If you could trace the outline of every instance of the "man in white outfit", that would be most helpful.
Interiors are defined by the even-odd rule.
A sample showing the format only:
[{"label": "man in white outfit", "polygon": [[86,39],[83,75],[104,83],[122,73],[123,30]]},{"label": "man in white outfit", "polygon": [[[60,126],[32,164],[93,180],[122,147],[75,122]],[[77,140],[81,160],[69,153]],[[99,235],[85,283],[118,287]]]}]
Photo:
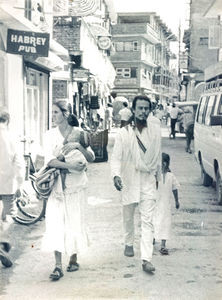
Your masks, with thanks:
[{"label": "man in white outfit", "polygon": [[120,126],[121,128],[125,126],[132,115],[132,113],[130,109],[128,108],[128,104],[127,102],[123,102],[123,106],[124,106],[119,112],[119,113],[121,117],[121,124]]},{"label": "man in white outfit", "polygon": [[5,108],[1,107],[0,110],[0,172],[0,199],[3,203],[3,208],[1,216],[0,227],[0,234],[1,238],[0,243],[0,260],[5,267],[11,267],[12,263],[8,255],[11,246],[9,242],[9,238],[7,232],[3,229],[7,226],[7,231],[9,231],[10,223],[11,219],[7,225],[7,216],[11,216],[14,203],[14,197],[20,197],[21,195],[20,189],[23,183],[25,171],[24,165],[22,157],[18,153],[18,148],[12,136],[8,130],[8,126],[10,117],[9,114]]},{"label": "man in white outfit", "polygon": [[125,239],[125,245],[124,256],[134,256],[134,251],[133,247],[134,239],[134,215],[136,206],[138,206],[141,217],[141,238],[140,245],[141,251],[142,267],[145,272],[151,272],[155,271],[155,267],[151,263],[153,251],[153,215],[156,202],[156,187],[160,172],[161,138],[160,121],[155,117],[150,114],[151,108],[151,101],[148,97],[140,95],[134,98],[132,105],[134,124],[128,125],[120,129],[116,136],[115,143],[111,160],[111,173],[114,180],[114,185],[117,190],[121,191],[121,195],[123,207],[123,223]]}]

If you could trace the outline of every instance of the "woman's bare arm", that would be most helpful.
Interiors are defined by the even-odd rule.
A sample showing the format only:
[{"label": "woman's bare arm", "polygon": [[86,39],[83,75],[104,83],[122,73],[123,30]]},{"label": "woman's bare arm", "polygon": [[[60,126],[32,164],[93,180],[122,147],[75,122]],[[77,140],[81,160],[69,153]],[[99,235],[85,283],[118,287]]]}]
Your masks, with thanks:
[{"label": "woman's bare arm", "polygon": [[77,161],[72,163],[72,164],[64,162],[62,162],[57,159],[52,159],[47,165],[47,166],[56,168],[61,169],[67,169],[79,171],[83,171],[85,169],[86,165],[85,163]]}]

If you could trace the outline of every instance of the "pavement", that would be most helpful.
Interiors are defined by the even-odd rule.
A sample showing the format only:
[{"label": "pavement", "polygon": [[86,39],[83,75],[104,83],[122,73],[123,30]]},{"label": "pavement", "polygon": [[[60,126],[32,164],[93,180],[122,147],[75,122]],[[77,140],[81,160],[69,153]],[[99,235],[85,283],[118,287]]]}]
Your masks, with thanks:
[{"label": "pavement", "polygon": [[[121,208],[119,192],[114,189],[110,173],[109,162],[95,163],[89,165],[88,172],[89,184],[86,217],[90,242],[90,246],[87,252],[79,255],[80,271],[72,273],[65,272],[65,276],[58,282],[51,282],[48,277],[54,266],[54,258],[52,253],[43,253],[40,248],[42,235],[44,231],[44,221],[28,227],[14,224],[11,233],[14,243],[11,253],[14,264],[12,268],[6,269],[0,265],[0,299],[4,300],[19,299],[127,299],[184,300],[190,299],[201,300],[222,299],[222,254],[221,250],[222,220],[222,207],[217,205],[215,189],[201,186],[199,168],[193,154],[185,153],[185,137],[179,134],[175,140],[170,140],[168,128],[164,126],[162,130],[163,141],[162,146],[164,151],[171,155],[171,168],[181,185],[179,192],[179,197],[181,206],[179,210],[173,209],[173,237],[167,244],[169,256],[162,256],[159,252],[160,245],[158,241],[154,248],[153,263],[157,269],[154,275],[142,272],[139,250],[140,229],[139,214],[136,210],[135,222],[136,226],[135,251],[135,257],[128,258],[123,255],[124,246],[123,241]],[[114,142],[117,129],[113,129],[109,135],[108,151],[110,156]],[[68,261],[68,256],[63,258],[64,272]]]}]

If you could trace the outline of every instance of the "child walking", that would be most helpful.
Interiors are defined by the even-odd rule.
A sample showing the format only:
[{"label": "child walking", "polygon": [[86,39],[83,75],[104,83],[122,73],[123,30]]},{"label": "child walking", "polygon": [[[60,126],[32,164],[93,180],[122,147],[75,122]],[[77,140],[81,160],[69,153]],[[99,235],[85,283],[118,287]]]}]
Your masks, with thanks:
[{"label": "child walking", "polygon": [[180,186],[174,174],[170,171],[169,167],[170,163],[170,156],[166,153],[162,153],[162,168],[161,181],[159,182],[158,193],[158,197],[156,209],[154,217],[154,240],[161,240],[161,246],[160,253],[164,255],[168,255],[168,250],[166,247],[166,240],[170,239],[171,229],[171,207],[172,193],[174,197],[176,209],[179,209],[178,190],[179,186]]}]

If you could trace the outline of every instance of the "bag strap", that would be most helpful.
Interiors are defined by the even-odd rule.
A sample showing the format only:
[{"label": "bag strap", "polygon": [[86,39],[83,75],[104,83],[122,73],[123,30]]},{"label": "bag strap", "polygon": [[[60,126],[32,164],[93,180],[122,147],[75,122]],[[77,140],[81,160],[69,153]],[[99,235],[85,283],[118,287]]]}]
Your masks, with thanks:
[{"label": "bag strap", "polygon": [[[136,136],[138,143],[139,146],[144,153],[145,153],[147,149],[146,148],[138,136],[136,134]],[[127,124],[124,128],[128,131],[129,129],[128,130],[128,126]]]},{"label": "bag strap", "polygon": [[139,146],[144,153],[145,153],[147,149],[146,148],[138,136],[136,134],[137,141]]}]

